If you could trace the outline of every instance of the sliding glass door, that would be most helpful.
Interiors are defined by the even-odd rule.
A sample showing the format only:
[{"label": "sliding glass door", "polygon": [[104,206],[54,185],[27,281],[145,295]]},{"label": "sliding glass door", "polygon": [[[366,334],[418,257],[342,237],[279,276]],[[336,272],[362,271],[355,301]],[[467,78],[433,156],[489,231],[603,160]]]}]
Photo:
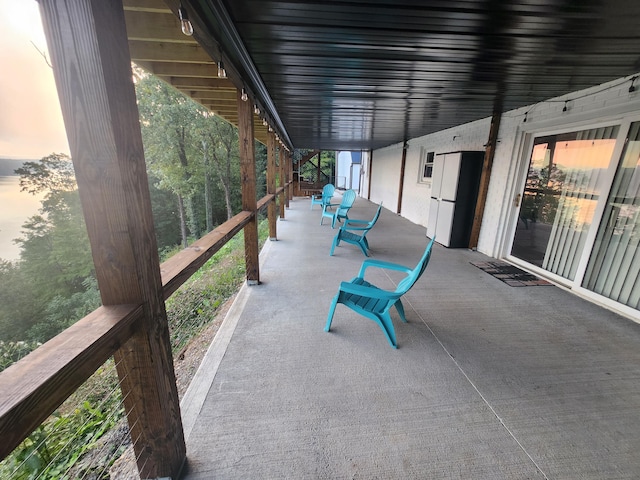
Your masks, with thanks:
[{"label": "sliding glass door", "polygon": [[596,238],[583,283],[583,287],[618,302],[636,309],[640,308],[640,153],[640,122],[631,124],[622,157],[619,163]]},{"label": "sliding glass door", "polygon": [[521,195],[519,216],[511,251],[512,256],[569,280],[574,280],[578,266],[584,252],[587,235],[594,219],[594,213],[601,195],[607,192],[606,172],[611,162],[619,127],[611,126],[535,138],[524,190]]}]

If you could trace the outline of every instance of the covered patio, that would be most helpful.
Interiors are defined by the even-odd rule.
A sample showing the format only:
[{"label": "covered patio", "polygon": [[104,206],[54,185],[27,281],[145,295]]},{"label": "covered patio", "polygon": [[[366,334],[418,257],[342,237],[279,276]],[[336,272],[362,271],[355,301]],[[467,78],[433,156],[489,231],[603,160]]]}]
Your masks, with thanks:
[{"label": "covered patio", "polygon": [[[329,257],[333,232],[303,198],[292,198],[295,149],[341,149],[368,152],[367,174],[352,216],[371,219],[376,207],[366,199],[385,202],[384,213],[369,237],[374,258],[412,265],[426,246],[425,229],[396,214],[428,211],[431,183],[425,183],[429,154],[469,150],[482,151],[483,161],[469,247],[504,259],[503,241],[519,199],[516,176],[526,139],[566,115],[574,126],[636,112],[640,5],[620,0],[606,2],[457,1],[425,5],[419,2],[265,2],[213,0],[130,0],[107,2],[88,0],[39,0],[103,305],[0,374],[0,458],[4,458],[113,355],[141,478],[539,478],[568,479],[637,478],[640,467],[640,381],[640,325],[556,286],[511,287],[469,263],[490,258],[474,250],[435,248],[430,267],[405,299],[409,323],[397,325],[399,350],[391,349],[377,325],[339,306],[330,335],[322,331],[337,284],[354,276],[364,257],[354,246],[344,245]],[[242,201],[239,213],[160,265],[131,67],[133,61],[237,127]],[[165,300],[233,236],[244,231],[246,283],[179,409]],[[255,140],[267,145],[266,196],[257,199]],[[259,261],[257,217],[267,209],[270,239]],[[371,271],[373,284],[391,287],[398,278]],[[442,137],[427,145],[413,140],[427,133]],[[587,101],[601,109],[596,116],[583,105]],[[421,191],[417,198],[405,194],[410,187]],[[624,130],[637,120],[624,117]]]},{"label": "covered patio", "polygon": [[[399,349],[393,350],[376,324],[339,305],[329,334],[323,331],[329,306],[340,282],[355,276],[364,257],[354,245],[340,245],[333,257],[328,255],[335,230],[319,224],[320,211],[309,211],[309,199],[294,198],[284,221],[278,221],[278,241],[268,242],[261,254],[262,286],[243,287],[181,404],[187,448],[187,462],[182,478],[189,480],[216,478],[412,478],[511,479],[532,478],[571,479],[636,478],[640,468],[640,418],[640,325],[554,286],[512,287],[470,264],[490,259],[479,252],[436,246],[425,274],[405,297],[407,325],[394,316]],[[425,230],[385,209],[369,237],[374,258],[413,266],[426,246]],[[371,219],[377,205],[359,198],[350,216]],[[391,289],[399,277],[368,269],[372,283]]]}]

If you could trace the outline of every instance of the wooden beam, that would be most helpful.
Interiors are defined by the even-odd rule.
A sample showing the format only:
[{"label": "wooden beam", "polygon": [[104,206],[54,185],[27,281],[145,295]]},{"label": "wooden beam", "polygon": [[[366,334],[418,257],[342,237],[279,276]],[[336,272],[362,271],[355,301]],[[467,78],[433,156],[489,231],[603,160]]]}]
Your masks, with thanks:
[{"label": "wooden beam", "polygon": [[[267,192],[269,194],[275,194],[276,187],[276,183],[275,136],[275,132],[269,132],[267,139],[267,170],[266,174]],[[276,207],[275,203],[270,203],[268,206],[269,239],[273,241],[277,240],[276,213]]]},{"label": "wooden beam", "polygon": [[294,189],[295,189],[293,181],[293,154],[291,151],[290,155],[289,168],[289,182],[290,194],[290,198],[293,199],[294,195]]},{"label": "wooden beam", "polygon": [[165,308],[147,176],[122,5],[121,1],[99,2],[88,0],[41,0],[41,10],[69,143],[103,305],[142,304],[144,312],[140,326],[128,342],[116,352],[115,358],[136,457],[141,478],[178,477],[186,453]]},{"label": "wooden beam", "polygon": [[282,220],[285,218],[285,203],[287,203],[285,189],[283,188],[285,184],[285,152],[283,148],[279,147],[278,149],[279,153],[278,157],[279,163],[278,162],[279,172],[279,180],[278,185],[282,191],[279,197],[279,215]]},{"label": "wooden beam", "polygon": [[138,11],[149,12],[168,13],[172,12],[163,0],[124,0],[123,5],[123,9],[126,11]]},{"label": "wooden beam", "polygon": [[[253,108],[250,102],[241,101],[241,91],[237,90],[239,151],[241,175],[242,201],[242,207],[244,211],[257,212],[256,187],[256,170],[253,116]],[[259,266],[259,259],[257,217],[255,213],[244,229],[246,275],[247,285],[256,285],[260,283]]]},{"label": "wooden beam", "polygon": [[15,448],[52,413],[83,383],[123,344],[129,339],[134,330],[136,321],[142,317],[143,311],[141,305],[119,305],[115,306],[100,307],[16,363],[0,373],[0,439],[0,459],[4,458]]},{"label": "wooden beam", "polygon": [[480,182],[479,190],[469,244],[469,249],[476,249],[478,244],[481,227],[491,175],[492,167],[498,135],[502,113],[502,99],[500,95],[496,100],[494,107],[489,134],[489,138],[486,146],[484,159]]},{"label": "wooden beam", "polygon": [[180,77],[169,77],[167,82],[179,89],[189,89],[191,90],[219,92],[224,95],[212,98],[222,98],[235,101],[235,93],[236,87],[228,79],[212,78]]},{"label": "wooden beam", "polygon": [[145,70],[160,77],[181,77],[204,78],[216,79],[222,81],[226,81],[229,86],[234,88],[233,83],[226,79],[219,79],[217,75],[217,67],[215,63],[207,63],[203,64],[193,63],[150,62],[146,61],[139,61],[135,63]]},{"label": "wooden beam", "polygon": [[196,40],[192,37],[187,36],[182,33],[179,19],[171,11],[167,12],[132,11],[126,11],[125,17],[128,36],[129,41],[135,40],[150,42],[161,42],[187,44],[197,44]]},{"label": "wooden beam", "polygon": [[396,213],[401,214],[403,195],[404,185],[404,181],[406,165],[406,155],[408,146],[406,141],[404,141],[402,153],[400,172],[399,184],[397,204],[397,208]]},{"label": "wooden beam", "polygon": [[163,294],[165,299],[169,298],[181,285],[234,236],[242,230],[252,219],[256,214],[251,211],[242,211],[181,251],[160,265],[163,287]]},{"label": "wooden beam", "polygon": [[165,42],[149,42],[134,40],[129,41],[129,48],[131,56],[131,60],[135,62],[160,62],[183,63],[211,63],[213,59],[197,44],[185,44]]},{"label": "wooden beam", "polygon": [[265,208],[271,203],[275,201],[275,194],[268,194],[263,197],[257,202],[257,211],[261,211]]}]

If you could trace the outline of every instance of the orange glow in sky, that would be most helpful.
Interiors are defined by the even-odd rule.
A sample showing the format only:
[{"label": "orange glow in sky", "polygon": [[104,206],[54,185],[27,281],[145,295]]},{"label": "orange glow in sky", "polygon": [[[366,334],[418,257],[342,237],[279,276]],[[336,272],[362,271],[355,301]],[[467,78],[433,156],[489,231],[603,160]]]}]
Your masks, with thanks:
[{"label": "orange glow in sky", "polygon": [[69,153],[68,145],[52,71],[40,52],[48,54],[37,2],[33,0],[0,0],[0,157],[39,159],[51,153]]}]

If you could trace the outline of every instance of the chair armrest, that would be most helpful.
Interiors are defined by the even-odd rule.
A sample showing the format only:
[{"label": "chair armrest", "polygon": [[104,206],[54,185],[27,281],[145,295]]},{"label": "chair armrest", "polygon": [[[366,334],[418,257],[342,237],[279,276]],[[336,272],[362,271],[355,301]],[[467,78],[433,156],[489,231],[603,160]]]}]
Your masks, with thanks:
[{"label": "chair armrest", "polygon": [[340,291],[347,293],[369,298],[373,298],[389,300],[400,297],[397,293],[380,289],[352,283],[348,282],[341,282],[340,287]]},{"label": "chair armrest", "polygon": [[374,267],[392,270],[400,271],[406,273],[410,272],[414,269],[397,264],[383,261],[375,259],[366,259],[361,266],[360,273],[357,275],[361,278],[364,278],[365,269],[369,267]]}]

